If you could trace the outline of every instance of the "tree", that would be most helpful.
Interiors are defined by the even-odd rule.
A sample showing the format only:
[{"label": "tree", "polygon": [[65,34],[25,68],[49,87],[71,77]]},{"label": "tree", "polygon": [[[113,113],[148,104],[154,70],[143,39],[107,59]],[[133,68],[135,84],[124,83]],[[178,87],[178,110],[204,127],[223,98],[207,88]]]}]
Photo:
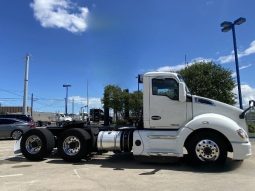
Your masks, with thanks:
[{"label": "tree", "polygon": [[232,105],[235,104],[235,96],[232,90],[234,89],[235,85],[234,79],[232,77],[232,72],[229,70],[224,68],[220,65],[216,64],[212,62],[199,62],[179,71],[186,83],[192,94],[193,94],[213,99]]},{"label": "tree", "polygon": [[104,102],[104,107],[112,108],[114,113],[114,116],[117,121],[118,117],[118,111],[119,113],[122,109],[122,91],[120,87],[119,86],[111,85],[107,85],[104,90],[104,98],[102,100],[103,104]]},{"label": "tree", "polygon": [[113,85],[106,85],[104,89],[104,96],[102,99],[103,105],[104,103],[104,108],[105,112],[109,112],[109,108],[113,109],[114,117],[117,122],[118,120],[118,116],[121,116],[128,124],[130,121],[130,117],[129,117],[131,114],[132,120],[137,121],[141,115],[142,107],[142,93],[140,92],[135,92],[131,93],[126,89],[122,90],[119,86]]},{"label": "tree", "polygon": [[135,118],[135,120],[139,120],[142,110],[143,106],[143,94],[140,90],[139,92],[135,91],[135,92],[129,94],[129,105],[131,116]]},{"label": "tree", "polygon": [[104,125],[107,126],[108,126],[110,122],[109,117],[110,100],[110,96],[109,87],[107,89],[107,85],[104,90],[104,96],[102,100],[101,100],[104,105]]}]

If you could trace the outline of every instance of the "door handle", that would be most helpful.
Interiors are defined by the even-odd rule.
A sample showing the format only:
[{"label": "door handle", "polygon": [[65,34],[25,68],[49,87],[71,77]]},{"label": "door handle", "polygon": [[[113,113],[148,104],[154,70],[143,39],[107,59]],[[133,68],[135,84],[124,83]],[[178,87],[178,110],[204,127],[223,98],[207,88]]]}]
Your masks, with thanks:
[{"label": "door handle", "polygon": [[154,120],[160,120],[161,118],[161,116],[152,116],[151,119]]}]

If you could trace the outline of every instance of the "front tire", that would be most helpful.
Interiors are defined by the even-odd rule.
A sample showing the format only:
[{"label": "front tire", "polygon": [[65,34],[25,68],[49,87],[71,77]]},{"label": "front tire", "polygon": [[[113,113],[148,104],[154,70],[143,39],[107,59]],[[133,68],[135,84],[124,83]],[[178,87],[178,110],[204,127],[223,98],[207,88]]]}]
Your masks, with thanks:
[{"label": "front tire", "polygon": [[204,164],[208,163],[215,164],[224,164],[227,158],[227,148],[226,144],[221,138],[221,137],[214,133],[210,132],[202,132],[192,136],[190,140],[186,146],[186,148],[188,152],[188,157],[190,161],[194,164]]},{"label": "front tire", "polygon": [[54,136],[53,135],[50,131],[46,129],[42,129],[38,128],[39,129],[32,129],[26,132],[22,137],[20,145],[22,154],[28,159],[33,161],[37,161],[41,160],[46,157],[49,156],[53,149],[55,144]]},{"label": "front tire", "polygon": [[82,129],[74,128],[73,129],[69,129],[63,132],[60,137],[58,141],[58,151],[60,155],[65,161],[70,162],[79,162],[89,154],[89,152],[91,144],[90,142],[91,138],[89,134],[89,133]]}]

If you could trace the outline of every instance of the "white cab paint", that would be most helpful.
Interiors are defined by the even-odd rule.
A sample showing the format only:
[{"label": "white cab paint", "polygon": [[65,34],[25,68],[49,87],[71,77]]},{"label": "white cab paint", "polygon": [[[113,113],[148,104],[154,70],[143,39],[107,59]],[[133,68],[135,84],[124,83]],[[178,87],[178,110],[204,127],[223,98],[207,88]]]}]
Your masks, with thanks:
[{"label": "white cab paint", "polygon": [[[213,129],[224,135],[231,143],[233,150],[233,159],[240,160],[244,159],[251,155],[251,146],[249,139],[243,140],[237,133],[237,129],[244,129],[247,134],[247,126],[245,120],[238,117],[243,112],[240,109],[214,100],[193,95],[190,95],[186,92],[187,88],[185,84],[178,74],[170,72],[151,72],[144,74],[143,79],[144,88],[143,103],[144,130],[135,130],[133,136],[133,155],[156,156],[175,156],[179,157],[183,156],[183,149],[185,141],[191,133],[199,129]],[[153,94],[152,81],[154,79],[170,79],[168,78],[176,80],[179,84],[179,100],[172,100],[166,96],[160,96]],[[140,140],[142,144],[138,147],[135,143],[136,140]],[[185,97],[185,99],[183,95],[188,95],[189,99]]]}]

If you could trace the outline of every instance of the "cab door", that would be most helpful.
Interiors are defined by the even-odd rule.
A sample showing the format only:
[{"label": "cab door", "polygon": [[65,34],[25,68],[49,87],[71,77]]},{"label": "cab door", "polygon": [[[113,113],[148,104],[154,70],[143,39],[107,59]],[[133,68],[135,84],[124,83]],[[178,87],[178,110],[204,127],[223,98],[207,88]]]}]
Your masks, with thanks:
[{"label": "cab door", "polygon": [[175,129],[177,129],[183,126],[183,125],[186,121],[186,102],[180,102],[179,99],[179,83],[177,79],[168,77],[164,78],[155,78],[151,77],[150,102],[150,127],[152,128]]}]

